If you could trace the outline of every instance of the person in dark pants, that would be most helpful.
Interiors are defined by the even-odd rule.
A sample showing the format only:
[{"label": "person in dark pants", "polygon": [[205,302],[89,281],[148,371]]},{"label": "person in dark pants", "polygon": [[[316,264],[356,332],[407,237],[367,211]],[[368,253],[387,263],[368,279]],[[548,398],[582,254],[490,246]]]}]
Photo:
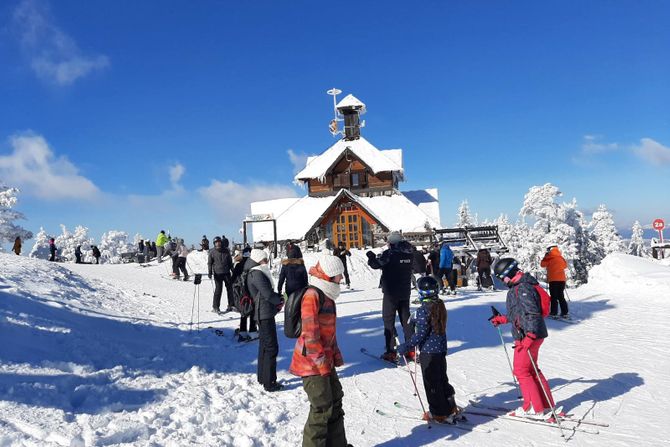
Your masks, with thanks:
[{"label": "person in dark pants", "polygon": [[[388,248],[377,257],[373,251],[367,251],[368,264],[372,269],[382,269],[381,282],[383,295],[382,314],[384,325],[385,346],[386,350],[382,357],[389,361],[397,361],[397,356],[394,339],[397,333],[395,326],[395,318],[397,313],[404,333],[404,341],[408,341],[412,335],[412,329],[409,323],[410,312],[409,307],[410,303],[412,267],[412,246],[404,240],[399,232],[391,232],[387,238]],[[414,351],[407,352],[407,358],[414,359]]]},{"label": "person in dark pants", "polygon": [[478,289],[481,290],[484,288],[493,288],[493,282],[491,276],[491,271],[492,259],[489,250],[485,248],[479,250],[477,255],[476,262],[478,277],[479,284],[478,285]]},{"label": "person in dark pants", "polygon": [[201,250],[204,251],[209,252],[210,248],[209,245],[210,245],[209,241],[206,236],[207,235],[203,235],[201,242]]},{"label": "person in dark pants", "polygon": [[276,382],[276,366],[278,350],[278,344],[275,320],[275,316],[281,309],[284,302],[282,297],[274,291],[274,283],[268,265],[268,259],[265,251],[253,248],[243,270],[247,272],[247,288],[254,301],[255,317],[259,327],[259,343],[257,377],[258,382],[263,385],[264,389],[269,392],[281,390],[284,386]]},{"label": "person in dark pants", "polygon": [[413,288],[417,288],[417,276],[422,276],[426,275],[427,269],[427,264],[426,259],[422,251],[418,250],[416,246],[412,246],[413,251],[412,266],[412,284]]},{"label": "person in dark pants", "polygon": [[189,251],[185,244],[183,239],[177,239],[177,246],[175,251],[177,256],[177,261],[176,263],[178,271],[177,274],[176,279],[179,279],[179,270],[182,273],[184,281],[188,281],[189,277],[187,269],[187,258]]},{"label": "person in dark pants", "polygon": [[429,414],[423,416],[439,423],[453,423],[461,412],[454,400],[455,390],[448,380],[446,359],[447,349],[446,327],[447,321],[447,311],[439,295],[440,286],[434,277],[426,276],[417,280],[421,306],[416,313],[416,332],[409,341],[398,346],[398,353],[406,353],[413,347],[418,346],[420,351],[419,361],[423,377],[424,386],[429,406]]},{"label": "person in dark pants", "polygon": [[278,282],[278,287],[277,291],[281,295],[285,283],[285,292],[287,296],[294,292],[307,286],[308,282],[308,278],[307,271],[304,264],[299,247],[295,245],[290,245],[287,250],[287,259],[282,261],[282,266]]},{"label": "person in dark pants", "polygon": [[[231,277],[232,259],[228,250],[223,248],[221,237],[214,237],[214,248],[210,249],[208,253],[208,277],[214,279],[215,287],[213,298],[213,304],[212,311],[216,313],[220,313],[220,305],[224,281],[228,278],[227,282],[231,282]],[[232,297],[232,290],[228,292],[228,287],[226,283],[227,292],[229,296],[229,301]],[[227,311],[232,310],[232,305],[229,305]]]},{"label": "person in dark pants", "polygon": [[74,252],[75,256],[75,262],[76,264],[80,264],[82,263],[81,256],[82,256],[81,245],[77,245]]},{"label": "person in dark pants", "polygon": [[566,284],[566,279],[565,269],[569,266],[556,245],[553,245],[548,247],[545,255],[541,262],[541,266],[547,269],[547,281],[549,284],[549,290],[551,297],[551,303],[550,316],[556,317],[560,304],[560,317],[569,319],[568,304],[564,296]]},{"label": "person in dark pants", "polygon": [[92,254],[95,259],[95,264],[99,264],[99,260],[101,256],[101,253],[98,247],[94,245],[92,247]]},{"label": "person in dark pants", "polygon": [[336,301],[340,294],[340,283],[342,279],[344,268],[340,259],[336,256],[321,255],[315,267],[310,268],[309,285],[303,296],[300,309],[302,324],[301,333],[296,342],[289,371],[293,374],[302,378],[304,390],[310,403],[310,411],[303,432],[302,447],[347,447],[342,401],[344,394],[335,368],[343,365],[343,358],[337,343],[336,330]]},{"label": "person in dark pants", "polygon": [[[241,316],[239,327],[237,330],[238,342],[242,342],[251,341],[255,337],[250,334],[256,334],[255,339],[259,336],[257,334],[258,330],[256,320],[253,312],[247,316]],[[245,257],[238,251],[233,260],[233,265],[231,282],[235,282],[237,277],[241,275],[243,271],[245,263],[248,258],[248,253]]]},{"label": "person in dark pants", "polygon": [[350,279],[348,271],[347,261],[347,257],[351,257],[351,252],[345,247],[343,243],[339,243],[337,247],[335,247],[333,251],[333,255],[339,258],[343,264],[344,268],[344,272],[343,273],[346,285],[348,290],[350,287]]},{"label": "person in dark pants", "polygon": [[55,257],[56,255],[57,249],[55,245],[55,241],[54,238],[50,238],[49,241],[49,246],[50,256],[49,261],[55,261]]},{"label": "person in dark pants", "polygon": [[439,269],[437,277],[443,291],[447,291],[442,278],[446,278],[450,290],[447,292],[456,295],[456,282],[454,279],[453,265],[454,259],[454,254],[450,247],[447,243],[443,243],[440,249],[439,264]]}]

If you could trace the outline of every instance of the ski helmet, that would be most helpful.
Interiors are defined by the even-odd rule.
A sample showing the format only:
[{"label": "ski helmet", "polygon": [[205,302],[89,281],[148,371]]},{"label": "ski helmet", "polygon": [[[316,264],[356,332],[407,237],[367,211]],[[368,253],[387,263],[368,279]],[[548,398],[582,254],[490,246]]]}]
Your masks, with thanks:
[{"label": "ski helmet", "polygon": [[215,244],[218,242],[222,242],[220,237],[216,236],[213,241],[214,245]]},{"label": "ski helmet", "polygon": [[438,282],[434,277],[430,276],[423,276],[417,280],[417,286],[418,292],[422,300],[432,297],[437,296],[440,288]]},{"label": "ski helmet", "polygon": [[505,277],[513,278],[515,274],[519,271],[518,262],[513,258],[502,258],[495,264],[494,269],[494,274],[503,281]]}]

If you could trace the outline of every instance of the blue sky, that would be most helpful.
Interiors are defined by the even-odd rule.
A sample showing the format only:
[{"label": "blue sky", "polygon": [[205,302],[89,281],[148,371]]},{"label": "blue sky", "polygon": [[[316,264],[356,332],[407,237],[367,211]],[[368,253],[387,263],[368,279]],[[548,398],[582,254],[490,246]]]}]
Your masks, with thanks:
[{"label": "blue sky", "polygon": [[326,128],[333,111],[326,90],[335,86],[367,103],[365,137],[379,148],[403,148],[407,180],[402,189],[440,188],[443,224],[453,224],[458,204],[465,198],[481,218],[494,218],[503,211],[515,218],[528,187],[550,181],[560,187],[569,201],[573,196],[587,213],[603,202],[614,212],[617,225],[625,230],[637,219],[648,225],[654,217],[670,217],[670,3],[663,1],[526,1],[347,2],[340,4],[313,1],[195,2],[25,0],[0,3],[0,179],[23,190],[18,208],[28,216],[25,227],[60,232],[58,224],[88,226],[96,239],[104,230],[119,229],[153,236],[163,228],[194,242],[203,234],[225,234],[240,239],[236,233],[249,201],[304,193],[290,184],[295,169],[288,151],[299,156],[320,153],[334,142]]}]

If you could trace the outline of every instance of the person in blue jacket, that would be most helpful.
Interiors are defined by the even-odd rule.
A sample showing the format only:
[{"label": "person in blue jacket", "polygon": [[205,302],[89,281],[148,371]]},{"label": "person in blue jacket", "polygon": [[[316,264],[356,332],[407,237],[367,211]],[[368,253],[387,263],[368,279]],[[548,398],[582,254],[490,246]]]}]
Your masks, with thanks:
[{"label": "person in blue jacket", "polygon": [[[441,283],[443,277],[446,277],[449,288],[451,294],[456,294],[456,280],[454,279],[453,268],[454,254],[450,247],[447,243],[443,243],[440,250],[439,263],[439,269],[437,279]],[[443,282],[440,289],[445,290],[445,287],[442,287]]]},{"label": "person in blue jacket", "polygon": [[447,321],[447,312],[444,304],[439,295],[440,287],[436,279],[430,276],[418,278],[417,283],[421,303],[421,307],[416,311],[415,332],[411,339],[405,343],[400,344],[397,349],[400,354],[407,352],[415,346],[420,350],[419,361],[423,377],[424,385],[429,407],[429,414],[424,415],[424,419],[431,419],[439,423],[452,423],[459,418],[462,411],[455,403],[455,390],[448,380],[446,359],[447,349],[446,327]]}]

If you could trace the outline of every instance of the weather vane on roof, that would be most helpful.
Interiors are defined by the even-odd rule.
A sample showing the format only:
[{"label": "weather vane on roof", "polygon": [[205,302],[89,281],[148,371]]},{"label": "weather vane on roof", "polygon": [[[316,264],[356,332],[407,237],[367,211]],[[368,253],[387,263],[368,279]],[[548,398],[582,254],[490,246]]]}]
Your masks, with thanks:
[{"label": "weather vane on roof", "polygon": [[336,88],[333,88],[329,90],[328,89],[327,94],[333,96],[333,104],[334,118],[330,122],[329,126],[329,130],[333,136],[343,133],[340,131],[338,131],[338,121],[344,121],[338,117],[337,107],[336,109],[337,102],[336,98],[338,94],[342,93],[342,91]]}]

